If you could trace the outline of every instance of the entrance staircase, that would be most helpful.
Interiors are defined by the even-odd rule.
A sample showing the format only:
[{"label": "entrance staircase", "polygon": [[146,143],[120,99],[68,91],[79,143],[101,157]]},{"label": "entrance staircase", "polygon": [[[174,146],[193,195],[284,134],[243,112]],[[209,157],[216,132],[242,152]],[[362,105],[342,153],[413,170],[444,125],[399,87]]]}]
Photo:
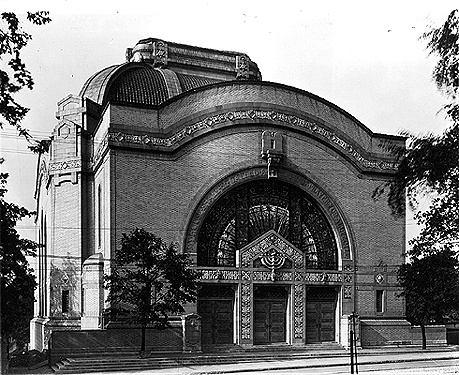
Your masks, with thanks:
[{"label": "entrance staircase", "polygon": [[273,345],[259,345],[249,348],[243,348],[235,345],[229,346],[214,347],[212,351],[199,354],[178,354],[152,356],[145,358],[134,356],[104,356],[80,358],[64,358],[51,367],[54,372],[60,374],[68,374],[117,371],[137,371],[179,367],[242,363],[264,362],[311,358],[313,357],[344,356],[349,354],[341,345],[334,343],[324,343],[322,344],[309,344],[305,346]]}]

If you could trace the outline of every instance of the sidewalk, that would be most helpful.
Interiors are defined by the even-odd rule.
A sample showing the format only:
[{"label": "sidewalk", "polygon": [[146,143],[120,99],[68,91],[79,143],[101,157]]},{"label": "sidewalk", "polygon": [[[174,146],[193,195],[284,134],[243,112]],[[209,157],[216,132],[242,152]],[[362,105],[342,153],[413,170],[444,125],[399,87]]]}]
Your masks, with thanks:
[{"label": "sidewalk", "polygon": [[[124,375],[131,374],[144,375],[148,374],[155,375],[186,375],[233,373],[262,371],[266,374],[276,370],[324,369],[336,366],[349,366],[350,360],[348,355],[336,355],[332,356],[328,353],[315,353],[308,358],[296,359],[293,353],[291,359],[278,361],[274,360],[259,362],[248,362],[228,364],[208,365],[193,365],[181,367],[159,369],[110,372],[91,372],[92,375]],[[387,373],[398,374],[404,373],[413,374],[431,374],[438,373],[431,369],[424,372],[416,370],[397,371],[397,364],[412,362],[448,360],[457,359],[457,371],[452,373],[459,373],[459,346],[446,346],[442,347],[434,347],[421,350],[417,347],[364,349],[358,350],[358,362],[360,366],[367,364],[394,364],[391,370],[383,371]],[[46,367],[33,370],[27,369],[11,368],[8,374],[50,374],[54,372]],[[366,372],[359,371],[359,375]],[[366,373],[375,373],[371,371]]]},{"label": "sidewalk", "polygon": [[[334,357],[313,357],[306,359],[262,362],[250,363],[243,363],[223,365],[191,366],[187,368],[173,369],[162,369],[151,371],[128,372],[131,374],[158,374],[179,375],[192,374],[196,375],[228,373],[251,372],[262,371],[267,374],[271,371],[278,370],[313,369],[340,366],[349,366],[350,360],[348,356],[336,356]],[[364,350],[358,356],[358,365],[390,363],[395,364],[403,362],[412,362],[429,360],[452,359],[457,359],[459,364],[459,348],[455,347],[456,350],[444,350],[440,348],[423,351],[418,350],[414,351],[407,349],[407,352],[400,352],[403,348],[396,351],[388,349]],[[432,370],[425,373],[432,374]],[[360,370],[358,374],[364,374]],[[421,374],[417,370],[415,374]]]}]

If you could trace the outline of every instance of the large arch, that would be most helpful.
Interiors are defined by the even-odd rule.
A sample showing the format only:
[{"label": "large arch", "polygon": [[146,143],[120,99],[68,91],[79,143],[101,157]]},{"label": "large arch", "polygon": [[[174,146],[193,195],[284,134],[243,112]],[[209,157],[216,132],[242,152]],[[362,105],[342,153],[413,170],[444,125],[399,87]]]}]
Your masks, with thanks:
[{"label": "large arch", "polygon": [[[284,183],[292,186],[305,194],[310,200],[320,211],[326,219],[334,234],[338,249],[338,268],[341,269],[343,259],[348,262],[354,259],[351,230],[341,210],[333,197],[314,181],[303,174],[284,168],[279,171],[277,179]],[[229,174],[217,181],[200,199],[197,203],[190,218],[186,232],[184,251],[196,256],[199,232],[207,216],[218,201],[235,188],[252,181],[263,180],[267,180],[266,166],[256,166],[243,169]]]}]

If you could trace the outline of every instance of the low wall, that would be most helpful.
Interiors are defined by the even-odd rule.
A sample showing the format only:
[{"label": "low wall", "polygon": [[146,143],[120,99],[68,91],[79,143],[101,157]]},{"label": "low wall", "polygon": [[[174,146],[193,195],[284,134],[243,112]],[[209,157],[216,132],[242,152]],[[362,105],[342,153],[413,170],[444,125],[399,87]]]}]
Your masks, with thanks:
[{"label": "low wall", "polygon": [[[362,319],[360,322],[360,335],[362,347],[380,346],[389,345],[422,345],[422,336],[420,326],[413,326],[408,322],[404,320]],[[446,334],[446,329],[444,325],[433,325],[431,326],[426,326],[426,330],[427,346],[432,345],[447,345]]]},{"label": "low wall", "polygon": [[448,323],[447,325],[446,323],[447,335],[447,343],[450,345],[459,345],[459,323]]},{"label": "low wall", "polygon": [[[138,354],[140,350],[141,340],[141,328],[109,328],[111,329],[99,330],[63,331],[53,331],[50,346],[50,360],[52,365],[64,357],[71,357],[103,355],[129,355]],[[146,333],[146,352],[174,352],[181,353],[183,349],[183,331],[181,326],[168,328],[161,330],[153,328],[147,328]]]},{"label": "low wall", "polygon": [[[104,355],[104,356],[135,355],[140,353],[142,329],[137,327],[131,327],[115,323],[107,325],[109,328],[101,330],[52,331],[49,347],[50,351],[50,361],[51,365],[63,358]],[[146,328],[145,349],[146,354],[159,353],[192,353],[201,351],[200,333],[201,329],[200,317],[195,314],[188,314],[177,318],[172,318],[168,321],[170,325],[167,329]]]}]

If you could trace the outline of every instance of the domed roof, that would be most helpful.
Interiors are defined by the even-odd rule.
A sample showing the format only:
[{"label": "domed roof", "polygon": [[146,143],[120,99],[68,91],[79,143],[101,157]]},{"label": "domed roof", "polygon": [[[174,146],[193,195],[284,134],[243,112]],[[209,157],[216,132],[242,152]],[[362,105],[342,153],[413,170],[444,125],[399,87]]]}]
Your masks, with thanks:
[{"label": "domed roof", "polygon": [[105,105],[108,102],[115,102],[128,104],[149,105],[159,105],[174,96],[186,91],[199,87],[222,81],[222,80],[177,73],[169,69],[155,68],[152,64],[144,63],[128,63],[120,65],[108,67],[100,71],[87,80],[80,92],[80,96],[88,98],[101,105]]},{"label": "domed roof", "polygon": [[150,104],[156,105],[161,103],[168,99],[167,85],[162,74],[156,69],[148,65],[143,66],[137,66],[127,70],[116,78],[111,85],[108,94],[107,101],[113,101],[137,104]]},{"label": "domed roof", "polygon": [[247,55],[236,52],[221,51],[168,42],[152,38],[139,41],[134,48],[128,48],[126,52],[127,63],[114,65],[101,70],[88,79],[81,89],[79,96],[88,98],[104,107],[109,102],[115,102],[136,105],[158,105],[179,94],[199,87],[219,82],[241,79],[261,80],[261,74],[257,66]]}]

